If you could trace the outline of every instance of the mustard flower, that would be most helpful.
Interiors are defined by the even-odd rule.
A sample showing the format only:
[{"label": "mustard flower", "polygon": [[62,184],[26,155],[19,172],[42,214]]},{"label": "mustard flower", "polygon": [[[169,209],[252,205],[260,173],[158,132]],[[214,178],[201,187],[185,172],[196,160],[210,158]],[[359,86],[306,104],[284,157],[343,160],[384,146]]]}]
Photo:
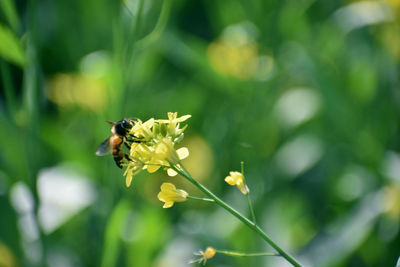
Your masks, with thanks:
[{"label": "mustard flower", "polygon": [[183,202],[187,200],[188,194],[187,192],[181,189],[176,189],[175,185],[171,183],[163,183],[161,186],[161,190],[158,195],[158,199],[163,202],[165,202],[165,203],[162,208],[169,208],[173,206],[175,202]]},{"label": "mustard flower", "polygon": [[214,257],[216,253],[216,251],[215,249],[211,247],[206,247],[208,248],[204,251],[200,250],[199,252],[193,254],[200,257],[199,258],[194,260],[190,261],[190,263],[197,263],[205,265],[208,259],[210,259]]},{"label": "mustard flower", "polygon": [[[149,173],[152,173],[158,170],[162,166],[168,166],[171,164],[175,164],[189,155],[188,149],[185,146],[177,150],[174,149],[174,145],[170,139],[165,137],[160,139],[158,143],[154,146],[154,151],[153,151],[151,160],[148,162],[149,164],[147,167]],[[168,173],[170,176],[175,176],[176,174],[177,173],[170,168],[168,168]],[[175,175],[170,175],[170,174],[175,174]]]},{"label": "mustard flower", "polygon": [[226,177],[225,180],[228,184],[233,186],[237,186],[240,191],[245,195],[249,193],[249,189],[245,183],[244,182],[244,177],[242,173],[240,172],[235,171],[231,171],[229,176]]},{"label": "mustard flower", "polygon": [[190,118],[192,116],[190,115],[186,115],[179,117],[177,117],[177,112],[173,113],[172,112],[168,112],[168,120],[158,120],[159,123],[166,124],[167,126],[167,134],[172,137],[175,142],[180,141],[179,139],[183,138],[183,131],[186,129],[187,125],[182,128],[178,128],[180,127],[180,122],[182,122]]},{"label": "mustard flower", "polygon": [[142,170],[146,169],[149,173],[153,173],[162,167],[167,170],[168,176],[173,176],[177,174],[171,167],[189,155],[188,149],[184,147],[177,149],[175,147],[183,138],[184,134],[183,133],[187,126],[187,125],[182,128],[180,127],[180,123],[191,117],[191,115],[186,115],[179,117],[176,113],[168,112],[168,120],[156,119],[152,118],[144,122],[139,119],[135,120],[135,124],[130,131],[133,141],[131,147],[129,157],[129,162],[125,165],[127,168],[125,172],[127,187],[131,184],[134,175],[138,174]]},{"label": "mustard flower", "polygon": [[138,119],[136,120],[134,126],[131,128],[130,133],[139,139],[143,139],[145,141],[151,140],[154,136],[152,129],[154,125],[154,121],[156,121],[152,118],[143,123],[140,119]]}]

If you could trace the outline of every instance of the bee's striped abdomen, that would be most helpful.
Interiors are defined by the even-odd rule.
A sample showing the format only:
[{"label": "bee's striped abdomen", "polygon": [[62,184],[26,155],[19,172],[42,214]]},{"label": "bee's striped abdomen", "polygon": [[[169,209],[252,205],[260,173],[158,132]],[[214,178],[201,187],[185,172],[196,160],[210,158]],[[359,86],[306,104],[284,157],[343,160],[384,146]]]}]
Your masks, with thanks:
[{"label": "bee's striped abdomen", "polygon": [[110,144],[112,152],[112,154],[114,158],[114,160],[119,168],[123,168],[122,167],[121,161],[123,160],[125,154],[124,153],[122,150],[122,147],[123,139],[117,135],[114,135],[110,137]]}]

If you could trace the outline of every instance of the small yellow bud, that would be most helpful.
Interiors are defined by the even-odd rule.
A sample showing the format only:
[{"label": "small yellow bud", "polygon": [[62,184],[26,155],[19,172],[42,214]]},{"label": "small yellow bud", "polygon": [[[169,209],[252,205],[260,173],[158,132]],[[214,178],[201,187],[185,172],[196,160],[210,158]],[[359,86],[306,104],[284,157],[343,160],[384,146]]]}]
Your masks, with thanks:
[{"label": "small yellow bud", "polygon": [[206,251],[203,253],[205,254],[203,254],[206,259],[209,259],[215,256],[216,253],[215,249],[211,247],[207,247]]},{"label": "small yellow bud", "polygon": [[249,189],[245,183],[244,182],[244,178],[242,173],[235,171],[231,171],[229,176],[226,177],[225,180],[228,184],[233,186],[237,186],[240,191],[245,195],[249,193]]},{"label": "small yellow bud", "polygon": [[208,248],[204,251],[200,250],[199,252],[193,254],[200,257],[194,260],[190,261],[190,263],[197,263],[205,265],[208,259],[210,259],[214,257],[216,253],[216,251],[215,249],[211,247],[206,247]]}]

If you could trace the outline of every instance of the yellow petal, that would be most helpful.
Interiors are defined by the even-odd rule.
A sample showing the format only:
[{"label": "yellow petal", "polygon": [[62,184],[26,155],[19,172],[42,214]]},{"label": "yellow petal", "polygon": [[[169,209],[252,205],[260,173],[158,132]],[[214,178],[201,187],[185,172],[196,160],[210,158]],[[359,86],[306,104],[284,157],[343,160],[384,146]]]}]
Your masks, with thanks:
[{"label": "yellow petal", "polygon": [[147,170],[149,173],[153,173],[157,171],[160,167],[161,166],[155,165],[147,165]]},{"label": "yellow petal", "polygon": [[182,116],[176,119],[177,122],[182,122],[190,118],[192,116],[190,115],[186,115]]},{"label": "yellow petal", "polygon": [[234,180],[243,180],[243,174],[239,172],[235,171],[232,171],[231,170],[230,175]]},{"label": "yellow petal", "polygon": [[167,113],[169,120],[174,120],[177,116],[177,112],[169,112]]},{"label": "yellow petal", "polygon": [[231,176],[227,176],[225,179],[225,183],[226,182],[230,185],[236,185],[236,183],[232,178]]},{"label": "yellow petal", "polygon": [[189,194],[185,191],[181,189],[177,189],[179,190],[176,190],[176,194],[175,199],[176,202],[182,202],[186,201]]},{"label": "yellow petal", "polygon": [[170,202],[165,202],[165,205],[164,203],[163,208],[169,208],[173,206],[174,204],[174,202],[172,201],[168,201]]},{"label": "yellow petal", "polygon": [[249,192],[249,188],[246,186],[248,185],[242,184],[238,185],[237,186],[242,193],[242,194],[247,195]]},{"label": "yellow petal", "polygon": [[180,160],[182,160],[188,157],[189,156],[189,152],[188,148],[184,147],[177,149],[176,152],[177,153]]},{"label": "yellow petal", "polygon": [[174,170],[170,168],[166,170],[168,171],[167,172],[168,176],[173,177],[177,175],[178,173]]},{"label": "yellow petal", "polygon": [[129,187],[130,187],[133,177],[132,172],[129,172],[127,176],[126,177],[126,186]]},{"label": "yellow petal", "polygon": [[165,191],[174,190],[176,189],[175,185],[171,183],[163,183],[161,186],[161,191]]}]

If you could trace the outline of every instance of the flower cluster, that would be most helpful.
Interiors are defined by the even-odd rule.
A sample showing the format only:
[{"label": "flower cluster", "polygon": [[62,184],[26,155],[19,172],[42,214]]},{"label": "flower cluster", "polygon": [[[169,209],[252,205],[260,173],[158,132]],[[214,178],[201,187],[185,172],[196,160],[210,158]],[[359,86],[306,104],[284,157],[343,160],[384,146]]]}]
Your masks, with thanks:
[{"label": "flower cluster", "polygon": [[168,175],[173,176],[177,174],[171,167],[189,155],[189,150],[185,147],[175,149],[175,147],[184,137],[184,130],[186,129],[187,125],[181,128],[179,124],[192,116],[190,115],[186,115],[178,118],[176,113],[169,112],[167,120],[161,119],[157,120],[153,118],[143,122],[138,118],[135,122],[129,133],[132,138],[132,142],[129,155],[130,160],[126,165],[126,170],[124,174],[126,177],[126,184],[128,188],[132,181],[133,177],[141,171],[145,169],[151,174],[161,168],[167,169]]}]

